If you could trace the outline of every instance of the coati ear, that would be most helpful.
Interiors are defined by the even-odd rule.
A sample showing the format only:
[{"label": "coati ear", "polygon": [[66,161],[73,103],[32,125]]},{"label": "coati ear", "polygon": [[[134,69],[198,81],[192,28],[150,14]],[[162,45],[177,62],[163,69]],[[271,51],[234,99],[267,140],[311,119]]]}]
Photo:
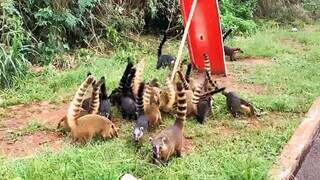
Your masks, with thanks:
[{"label": "coati ear", "polygon": [[166,137],[162,137],[162,141],[164,144],[167,139]]},{"label": "coati ear", "polygon": [[142,132],[144,128],[142,127],[139,128]]},{"label": "coati ear", "polygon": [[149,137],[149,138],[150,143],[153,139],[152,137]]}]

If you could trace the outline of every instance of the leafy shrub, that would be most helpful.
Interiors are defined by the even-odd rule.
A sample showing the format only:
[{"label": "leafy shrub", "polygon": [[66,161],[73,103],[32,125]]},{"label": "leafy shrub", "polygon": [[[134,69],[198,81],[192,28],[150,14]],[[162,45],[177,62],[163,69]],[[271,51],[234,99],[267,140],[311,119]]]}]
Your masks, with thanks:
[{"label": "leafy shrub", "polygon": [[6,87],[10,86],[14,78],[18,76],[23,76],[25,72],[26,68],[29,63],[27,59],[28,54],[32,53],[32,46],[28,45],[31,41],[31,40],[28,34],[22,27],[22,19],[20,14],[15,7],[12,0],[8,0],[1,2],[0,19],[1,28],[0,31],[0,87]]}]

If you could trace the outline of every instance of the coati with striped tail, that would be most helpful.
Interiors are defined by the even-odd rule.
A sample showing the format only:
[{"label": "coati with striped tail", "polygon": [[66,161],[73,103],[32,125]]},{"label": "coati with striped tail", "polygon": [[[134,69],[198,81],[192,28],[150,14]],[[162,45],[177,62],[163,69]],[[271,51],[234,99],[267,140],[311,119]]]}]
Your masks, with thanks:
[{"label": "coati with striped tail", "polygon": [[139,142],[142,138],[144,134],[144,132],[148,130],[150,128],[148,127],[153,127],[161,123],[161,115],[160,111],[158,107],[153,105],[154,104],[147,104],[145,108],[144,107],[144,97],[148,97],[143,95],[145,90],[145,93],[152,93],[146,89],[149,89],[146,87],[144,82],[141,82],[138,91],[138,95],[136,101],[137,105],[137,120],[134,129],[133,133],[133,137],[135,142]]},{"label": "coati with striped tail", "polygon": [[[100,111],[97,113],[108,118],[111,118],[111,104],[108,97],[106,89],[105,81],[105,77],[102,77],[100,81],[102,81],[102,83],[100,87],[99,98],[100,103],[99,108],[98,110]],[[82,108],[89,111],[90,105],[91,105],[92,97],[85,99],[82,104]],[[94,91],[93,92],[94,94]]]},{"label": "coati with striped tail", "polygon": [[173,106],[175,102],[176,94],[174,87],[169,77],[168,79],[167,77],[166,81],[166,85],[165,87],[161,89],[160,94],[159,104],[160,108],[163,112],[167,112],[168,113],[172,111],[173,110]]},{"label": "coati with striped tail", "polygon": [[244,114],[250,116],[250,117],[255,116],[259,116],[257,113],[257,112],[253,105],[252,105],[248,102],[240,97],[239,95],[234,92],[225,92],[225,90],[222,94],[226,97],[226,102],[228,110],[232,115],[235,119],[236,118],[240,116],[240,114]]},{"label": "coati with striped tail", "polygon": [[[68,109],[67,116],[67,123],[71,130],[71,134],[74,142],[78,143],[80,142],[85,143],[89,142],[93,137],[100,136],[105,139],[116,137],[118,137],[117,129],[113,123],[106,117],[95,114],[90,114],[79,117],[80,110],[84,95],[86,90],[90,86],[94,79],[94,77],[90,75],[81,85],[77,91]],[[92,105],[93,109],[90,110],[90,112],[97,112],[99,105],[99,94],[97,93],[93,99],[98,99],[97,101],[93,101]],[[100,89],[100,85],[97,85],[97,88]],[[101,81],[96,84],[102,83]]]},{"label": "coati with striped tail", "polygon": [[243,51],[239,48],[233,48],[226,46],[224,46],[224,51],[225,55],[230,57],[230,61],[236,61],[235,56],[236,52],[240,52],[243,53]]},{"label": "coati with striped tail", "polygon": [[134,96],[132,92],[131,84],[136,72],[136,70],[131,62],[128,62],[128,64],[120,81],[119,86],[119,87],[114,90],[113,91],[110,96],[110,101],[112,104],[117,106],[120,110],[123,119],[130,119],[135,120],[136,118],[136,108],[134,98]]},{"label": "coati with striped tail", "polygon": [[150,139],[152,147],[152,155],[153,163],[159,165],[168,161],[170,157],[176,154],[176,155],[180,157],[182,156],[183,138],[184,121],[186,120],[187,104],[186,99],[186,95],[183,86],[179,81],[176,85],[177,93],[177,114],[176,119],[173,125],[169,128],[163,131],[156,135],[153,139],[151,137]]},{"label": "coati with striped tail", "polygon": [[175,61],[176,57],[175,57],[171,55],[166,55],[162,54],[162,50],[163,46],[165,43],[167,39],[167,34],[165,33],[161,42],[158,48],[158,54],[157,52],[158,57],[157,62],[156,69],[159,69],[163,67],[165,68],[165,67],[173,65]]},{"label": "coati with striped tail", "polygon": [[145,61],[143,59],[141,60],[136,64],[135,69],[136,67],[136,72],[131,85],[133,94],[136,99],[138,92],[138,90],[140,85],[140,82],[144,81],[143,80],[143,76],[145,64]]},{"label": "coati with striped tail", "polygon": [[[97,110],[95,106],[96,106],[96,101],[98,101],[97,96],[96,96],[99,92],[99,88],[101,80],[97,84],[95,78],[92,82],[92,86],[88,87],[88,89],[91,88],[93,90],[90,90],[91,96],[90,98],[85,99],[82,103],[82,107],[80,110],[79,117],[92,113],[97,113],[96,110]],[[58,129],[63,132],[69,132],[70,130],[70,128],[67,123],[67,115],[66,115],[62,118],[61,118],[58,124],[57,129]],[[87,77],[89,77],[91,74],[92,73],[88,73]],[[87,90],[86,89],[86,93],[89,91]],[[104,79],[104,77],[100,78],[103,79]]]}]

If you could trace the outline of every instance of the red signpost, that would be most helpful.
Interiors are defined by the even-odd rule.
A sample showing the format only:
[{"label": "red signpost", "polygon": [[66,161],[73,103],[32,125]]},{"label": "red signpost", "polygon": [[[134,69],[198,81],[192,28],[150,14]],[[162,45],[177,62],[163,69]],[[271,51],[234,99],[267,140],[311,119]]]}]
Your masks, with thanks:
[{"label": "red signpost", "polygon": [[[221,74],[226,75],[227,73],[224,57],[223,44],[219,13],[218,4],[217,0],[198,0],[191,24],[188,34],[188,45],[190,57],[193,65],[202,70],[204,69],[204,53],[208,54],[212,71],[211,74]],[[193,0],[180,0],[180,5],[183,18],[185,24],[186,24],[192,4]]]}]

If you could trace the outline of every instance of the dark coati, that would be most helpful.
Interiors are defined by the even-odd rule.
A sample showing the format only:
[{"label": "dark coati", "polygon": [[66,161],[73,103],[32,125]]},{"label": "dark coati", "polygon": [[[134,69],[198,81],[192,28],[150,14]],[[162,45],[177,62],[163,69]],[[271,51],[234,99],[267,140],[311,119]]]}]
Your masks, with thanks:
[{"label": "dark coati", "polygon": [[224,46],[224,49],[225,55],[230,57],[230,61],[236,61],[235,57],[235,53],[238,52],[244,53],[243,52],[240,48],[231,48],[227,46]]},{"label": "dark coati", "polygon": [[160,68],[173,65],[175,61],[176,57],[175,57],[171,55],[164,55],[162,54],[162,50],[163,46],[167,39],[167,37],[166,33],[165,33],[161,42],[158,48],[158,55],[157,53],[158,57],[157,62],[156,69],[160,69]]},{"label": "dark coati", "polygon": [[177,93],[177,114],[176,119],[174,125],[156,135],[153,139],[151,138],[150,138],[152,149],[152,155],[153,163],[160,165],[162,163],[164,163],[168,161],[170,157],[176,154],[177,156],[181,157],[182,153],[183,141],[183,136],[184,122],[186,118],[186,113],[187,109],[186,98],[185,92],[182,84],[178,82],[176,85]]},{"label": "dark coati", "polygon": [[100,99],[99,114],[106,117],[110,119],[112,119],[111,108],[111,104],[109,100],[106,88],[104,76],[103,79],[100,79],[104,82],[101,84],[100,91]]},{"label": "dark coati", "polygon": [[242,114],[248,115],[252,117],[257,115],[257,113],[253,105],[252,105],[248,102],[240,97],[239,95],[234,92],[224,92],[222,93],[225,97],[226,95],[226,102],[228,110],[232,115],[234,118],[238,117]]},{"label": "dark coati", "polygon": [[[84,143],[89,142],[93,137],[100,136],[105,139],[116,137],[118,136],[117,130],[114,124],[106,117],[95,114],[90,114],[79,117],[80,110],[84,95],[87,89],[91,84],[94,79],[94,77],[90,75],[81,85],[77,91],[69,107],[67,114],[67,123],[71,130],[71,134],[74,142],[80,142]],[[93,101],[93,103],[98,103],[93,106],[97,109],[99,105],[99,100],[97,101]],[[97,92],[96,98],[99,99],[99,95]],[[99,90],[101,86],[97,86]],[[92,110],[95,111],[97,110]]]},{"label": "dark coati", "polygon": [[136,109],[134,97],[131,86],[133,79],[135,76],[136,70],[131,62],[128,62],[128,64],[120,81],[119,86],[119,87],[114,90],[113,91],[109,96],[111,104],[116,105],[120,110],[123,119],[131,119],[135,120],[136,118]]},{"label": "dark coati", "polygon": [[207,116],[208,118],[209,113],[212,108],[212,101],[213,101],[212,97],[213,95],[223,91],[225,90],[224,86],[223,88],[213,90],[208,94],[205,96],[201,96],[201,97],[197,105],[197,112],[196,117],[197,121],[203,124],[206,120]]},{"label": "dark coati", "polygon": [[[149,127],[153,127],[157,125],[161,122],[161,114],[159,109],[157,106],[153,106],[153,104],[147,104],[145,109],[144,106],[144,96],[144,91],[146,90],[144,82],[141,82],[139,87],[138,94],[136,101],[137,105],[136,104],[137,110],[137,120],[134,129],[133,133],[133,137],[136,142],[139,142],[142,138],[144,134],[144,132],[148,130]],[[146,93],[151,93],[147,91],[146,91]]]}]

